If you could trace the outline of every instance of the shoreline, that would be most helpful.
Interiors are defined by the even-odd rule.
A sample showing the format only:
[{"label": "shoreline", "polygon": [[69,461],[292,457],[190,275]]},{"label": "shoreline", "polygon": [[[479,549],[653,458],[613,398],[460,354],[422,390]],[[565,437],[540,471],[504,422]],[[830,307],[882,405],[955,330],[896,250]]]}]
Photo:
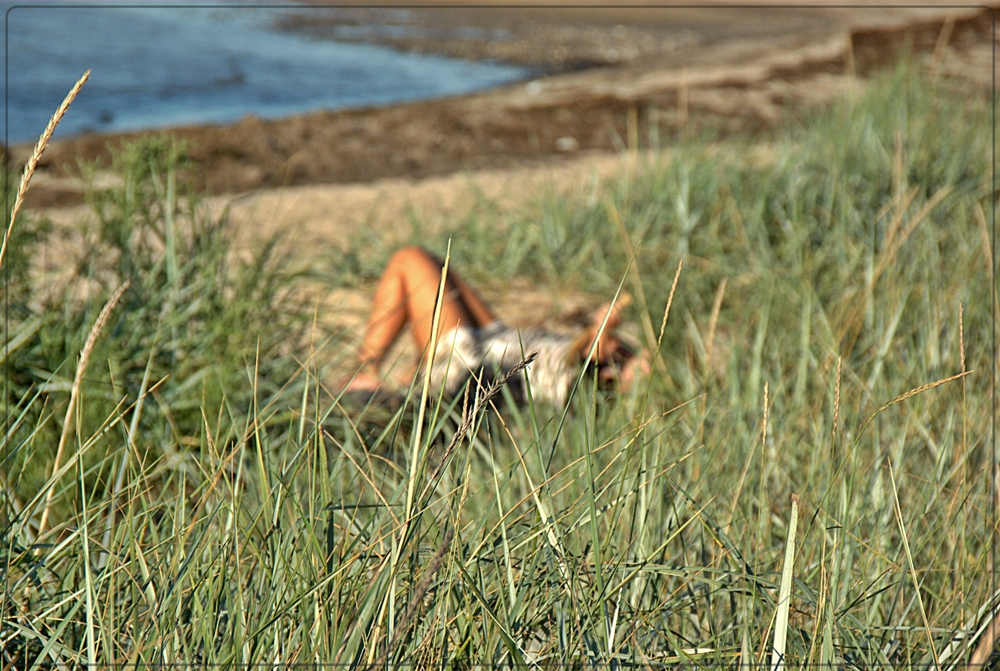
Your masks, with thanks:
[{"label": "shoreline", "polygon": [[[749,20],[712,23],[725,9],[685,10],[685,24],[660,25],[649,18],[659,10],[530,9],[540,20],[518,25],[515,15],[529,11],[516,7],[499,17],[468,7],[463,15],[442,27],[440,39],[407,48],[443,52],[536,43],[539,30],[551,29],[558,39],[534,48],[535,53],[580,53],[559,46],[561,40],[600,58],[599,46],[636,40],[636,35],[697,33],[683,49],[669,40],[658,42],[661,51],[646,53],[640,48],[626,61],[543,77],[474,94],[381,107],[315,112],[268,122],[250,115],[233,124],[188,126],[156,131],[81,136],[52,142],[42,160],[27,204],[38,209],[80,204],[85,186],[78,175],[78,161],[109,160],[109,148],[149,133],[171,135],[184,140],[199,168],[194,185],[217,197],[290,186],[367,183],[394,178],[418,180],[466,171],[512,169],[570,162],[580,152],[611,152],[668,145],[678,134],[708,132],[724,137],[731,132],[767,133],[786,122],[855,91],[868,73],[889,66],[907,49],[947,75],[967,79],[975,86],[989,85],[976,72],[990,67],[992,30],[988,10],[903,9],[879,12],[797,8],[770,13],[782,19],[761,28]],[[501,43],[493,40],[453,39],[449,31],[492,21],[513,36]],[[441,10],[414,9],[407,20],[440,21]],[[14,166],[22,165],[32,146],[19,144],[10,150]],[[309,30],[333,26],[317,20]]]}]

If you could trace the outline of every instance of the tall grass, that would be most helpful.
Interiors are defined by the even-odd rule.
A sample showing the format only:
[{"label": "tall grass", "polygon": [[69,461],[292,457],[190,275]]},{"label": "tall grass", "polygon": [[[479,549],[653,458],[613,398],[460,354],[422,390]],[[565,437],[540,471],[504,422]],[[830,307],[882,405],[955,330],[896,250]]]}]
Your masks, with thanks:
[{"label": "tall grass", "polygon": [[[299,369],[293,344],[306,341],[309,319],[294,302],[287,261],[275,257],[276,239],[247,255],[235,250],[226,217],[211,218],[197,194],[188,192],[183,147],[166,137],[149,137],[125,148],[109,167],[121,179],[111,188],[89,190],[87,198],[92,213],[72,233],[73,245],[51,245],[66,256],[58,263],[70,273],[46,274],[30,266],[52,234],[52,226],[44,220],[20,222],[11,239],[9,313],[12,320],[5,364],[8,416],[4,463],[18,497],[31,497],[48,479],[58,437],[65,432],[59,421],[59,407],[68,401],[80,351],[105,300],[124,282],[130,285],[94,346],[73,428],[81,442],[100,429],[110,434],[83,457],[89,484],[112,478],[108,468],[122,469],[122,455],[111,457],[114,441],[125,440],[154,460],[197,446],[209,416],[226,432],[243,432],[244,411],[255,390],[272,395],[286,385]],[[59,481],[67,490],[59,499],[66,506],[77,497],[71,477]],[[84,173],[92,178],[98,166],[85,166]]]},{"label": "tall grass", "polygon": [[[9,475],[0,648],[17,665],[337,663],[348,667],[585,668],[828,664],[843,667],[963,666],[997,602],[990,580],[993,351],[989,231],[992,197],[987,102],[903,68],[852,99],[772,138],[767,157],[738,139],[682,142],[582,202],[550,198],[501,222],[475,214],[455,225],[451,262],[466,274],[500,282],[519,276],[610,295],[622,282],[643,292],[632,308],[636,323],[660,324],[678,263],[684,266],[661,346],[663,364],[646,384],[611,400],[584,378],[566,416],[543,404],[459,414],[472,404],[431,403],[420,432],[406,407],[375,431],[324,386],[320,364],[336,353],[264,345],[281,307],[280,293],[253,273],[267,263],[225,266],[223,223],[206,234],[170,234],[169,172],[173,148],[153,143],[120,160],[125,190],[93,197],[109,216],[105,244],[147,231],[159,244],[136,247],[127,264],[119,254],[101,292],[59,304],[71,320],[50,320],[13,353],[49,363],[12,366],[15,412],[4,442],[3,467]],[[72,356],[109,287],[126,277],[148,292],[125,307],[92,361],[111,361],[107,376],[90,379],[76,414],[72,466],[53,484],[49,459],[66,391],[52,382],[73,368]],[[49,531],[34,537],[41,488],[55,484],[56,505]],[[148,184],[141,215],[120,218],[135,194]],[[381,256],[355,252],[354,269],[378,268]],[[12,330],[42,314],[28,305]],[[146,392],[169,373],[154,404]]]}]

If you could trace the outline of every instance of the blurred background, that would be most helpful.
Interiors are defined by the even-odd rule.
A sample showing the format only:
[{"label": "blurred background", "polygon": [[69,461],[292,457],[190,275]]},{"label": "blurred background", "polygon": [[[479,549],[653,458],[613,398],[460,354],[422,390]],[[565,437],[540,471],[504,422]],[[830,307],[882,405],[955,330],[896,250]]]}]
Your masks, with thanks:
[{"label": "blurred background", "polygon": [[628,112],[635,109],[646,146],[680,128],[703,127],[732,132],[772,127],[836,99],[875,69],[883,68],[908,50],[933,60],[939,69],[989,86],[993,26],[984,10],[935,7],[828,8],[823,6],[658,8],[420,8],[327,7],[319,3],[205,5],[177,6],[16,6],[6,13],[5,143],[17,165],[72,82],[88,67],[94,74],[55,136],[63,140],[44,158],[42,176],[32,195],[36,204],[66,205],[81,201],[82,185],[70,179],[77,161],[103,157],[130,132],[170,127],[191,140],[201,185],[216,193],[236,193],[268,186],[365,182],[384,177],[424,177],[468,169],[514,166],[588,150],[615,151],[628,143]]}]

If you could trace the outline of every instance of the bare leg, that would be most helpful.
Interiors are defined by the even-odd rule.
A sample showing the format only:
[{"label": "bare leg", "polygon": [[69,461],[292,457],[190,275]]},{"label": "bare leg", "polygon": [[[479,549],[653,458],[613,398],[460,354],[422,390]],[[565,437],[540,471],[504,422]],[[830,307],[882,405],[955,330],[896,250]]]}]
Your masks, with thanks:
[{"label": "bare leg", "polygon": [[[378,370],[387,351],[408,323],[417,347],[422,353],[430,341],[435,307],[441,275],[442,262],[420,247],[406,247],[396,252],[391,258],[377,286],[372,309],[359,353],[363,368],[350,387],[354,389],[372,388],[379,384]],[[449,275],[446,281],[441,309],[439,328],[442,333],[461,325],[480,327],[496,319],[495,315],[453,271],[449,270]]]}]

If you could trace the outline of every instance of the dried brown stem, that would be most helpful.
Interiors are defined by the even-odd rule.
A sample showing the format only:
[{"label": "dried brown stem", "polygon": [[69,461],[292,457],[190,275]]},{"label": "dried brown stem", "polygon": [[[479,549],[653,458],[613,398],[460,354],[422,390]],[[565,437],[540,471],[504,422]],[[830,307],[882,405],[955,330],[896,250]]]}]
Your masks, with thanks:
[{"label": "dried brown stem", "polygon": [[971,656],[968,666],[969,671],[983,671],[995,647],[998,638],[1000,638],[1000,621],[998,621],[999,613],[995,613],[980,637],[979,643]]},{"label": "dried brown stem", "polygon": [[99,335],[109,320],[112,312],[130,285],[130,281],[126,281],[114,293],[105,305],[94,324],[88,336],[77,367],[64,420],[63,426],[52,469],[52,475],[47,485],[48,489],[43,510],[36,537],[40,538],[45,530],[50,512],[51,501],[53,497],[63,454],[71,430],[73,413],[78,398],[83,376]]},{"label": "dried brown stem", "polygon": [[88,69],[71,89],[48,123],[25,166],[24,172],[16,195],[9,222],[0,247],[0,267],[2,267],[9,241],[16,217],[23,206],[25,196],[41,155],[45,149],[55,129],[84,84],[89,77],[91,71]]},{"label": "dried brown stem", "polygon": [[394,630],[392,638],[377,659],[367,667],[367,671],[373,671],[384,666],[392,650],[409,627],[410,624],[424,607],[423,600],[449,549],[454,536],[454,526],[448,526],[440,546],[428,565],[422,577],[415,590],[406,610],[403,614]]}]

